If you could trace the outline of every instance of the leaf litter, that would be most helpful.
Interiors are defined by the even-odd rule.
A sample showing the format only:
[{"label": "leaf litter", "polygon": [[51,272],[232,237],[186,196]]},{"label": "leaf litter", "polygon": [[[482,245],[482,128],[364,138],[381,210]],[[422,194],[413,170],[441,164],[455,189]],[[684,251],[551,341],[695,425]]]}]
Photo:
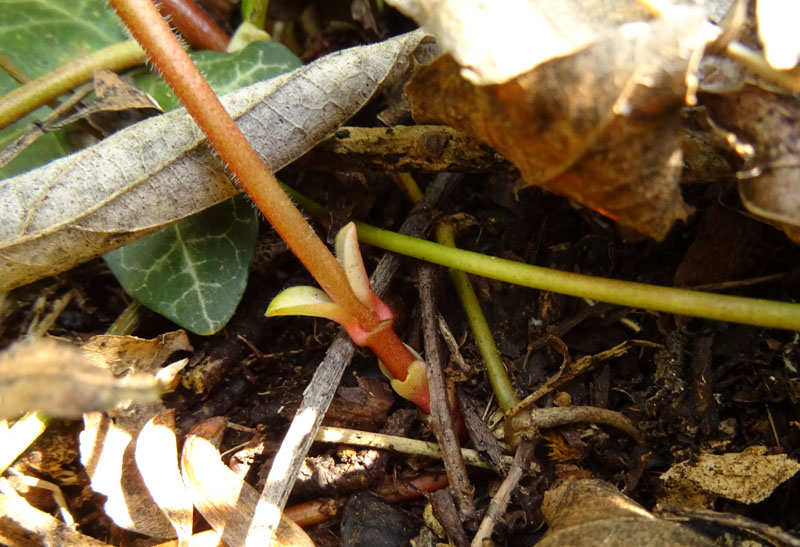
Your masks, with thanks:
[{"label": "leaf litter", "polygon": [[[777,383],[791,390],[794,383],[791,372],[796,348],[789,339],[770,338],[768,334],[763,337],[755,339],[751,335],[747,336],[742,335],[743,332],[751,332],[735,328],[728,330],[718,327],[710,333],[706,330],[704,336],[712,338],[713,350],[718,365],[723,358],[729,360],[713,375],[705,376],[702,366],[695,369],[696,363],[700,363],[703,358],[694,347],[681,350],[691,355],[691,363],[680,362],[669,372],[676,376],[664,379],[660,392],[653,395],[647,403],[660,412],[665,409],[674,410],[677,404],[670,408],[673,403],[681,402],[685,408],[691,408],[690,390],[686,391],[686,387],[694,384],[684,382],[682,376],[694,377],[698,384],[702,381],[710,383],[710,393],[716,393],[717,403],[728,400],[748,403],[748,406],[759,399],[754,386],[763,387],[759,382],[763,382],[777,393],[775,385],[770,383],[769,374],[777,374]],[[671,415],[675,418],[669,425],[662,423],[658,415],[654,417],[646,412],[648,407],[635,398],[647,395],[646,388],[649,379],[641,377],[641,369],[648,367],[647,349],[643,346],[638,355],[628,355],[603,366],[599,370],[592,372],[591,383],[587,380],[586,384],[571,390],[569,383],[563,388],[572,392],[573,401],[586,396],[586,391],[592,390],[592,400],[602,400],[603,385],[605,381],[606,399],[609,392],[619,394],[632,394],[632,401],[625,403],[634,413],[638,412],[651,445],[663,451],[658,456],[679,461],[686,456],[687,447],[695,447],[699,445],[699,440],[695,443],[686,440],[687,435],[697,431],[691,422],[691,411],[686,415]],[[615,468],[625,475],[625,480],[636,489],[636,472],[635,454],[627,454],[623,451],[609,450],[608,436],[591,428],[577,429],[565,428],[562,439],[572,449],[571,453],[579,456],[591,450],[593,456],[602,459],[594,461],[604,463],[593,465],[594,470],[599,465],[614,469],[614,465],[609,462],[618,457],[629,458],[622,467]],[[572,244],[563,244],[567,239],[564,232],[549,226],[539,237],[539,241],[522,247],[509,245],[509,249],[514,248],[514,253],[518,254],[531,253],[525,256],[535,257],[538,253],[542,260],[562,260],[577,267],[584,267],[584,263],[566,261],[565,253],[580,250],[587,253],[601,242],[598,239],[606,238],[608,234],[601,229],[596,229],[594,234],[591,233],[583,239],[572,241]],[[645,532],[653,519],[640,507],[620,500],[620,494],[595,484],[590,488],[595,496],[588,505],[580,505],[588,509],[580,515],[583,520],[579,528],[579,537],[585,542],[596,537],[597,531],[591,532],[591,526],[583,526],[593,519],[591,510],[599,507],[608,508],[612,499],[615,504],[633,509],[633,517],[638,523],[641,517],[646,524],[632,526],[635,532]],[[573,353],[591,352],[590,348],[602,337],[619,337],[619,326],[606,316],[606,321],[591,323],[592,335],[585,338],[570,336],[568,328],[566,336]],[[548,325],[554,325],[557,320],[569,314],[570,307],[556,296],[543,295],[540,302],[542,306],[541,315],[537,314],[531,317],[549,317]],[[527,479],[542,481],[538,483],[527,483],[522,487],[528,489],[553,484],[553,477],[568,477],[571,471],[577,476],[581,472],[588,473],[588,465],[581,469],[580,463],[572,463],[576,466],[570,471],[567,463],[561,462],[556,467],[545,470],[546,477],[536,479],[532,478]],[[719,430],[712,435],[712,441],[716,443],[717,451],[723,452],[731,450],[729,454],[718,455],[737,461],[742,460],[742,453],[730,449],[736,444],[732,437],[726,437],[727,424],[719,423]],[[500,311],[502,310],[503,291],[491,286],[485,286],[486,295],[492,295],[485,301],[497,311],[500,318],[507,316],[524,321],[531,318]],[[486,245],[493,244],[502,237],[513,238],[510,232],[505,236],[499,236],[492,226],[492,222],[496,223],[503,218],[497,211],[502,209],[490,209],[496,217],[490,222],[483,224],[486,228],[481,237],[482,244]],[[735,378],[735,374],[739,374],[731,363],[736,360],[745,360],[754,366],[757,362],[759,370],[755,373],[756,377]],[[743,416],[739,426],[746,430],[745,435],[754,435],[756,431],[764,431],[765,419],[750,418]],[[600,512],[599,520],[613,520],[617,516],[621,516],[625,525],[617,530],[626,535],[626,539],[633,537],[631,524],[627,517]],[[524,374],[534,374],[523,366],[528,360],[527,355],[524,362],[520,359],[508,360],[517,368],[517,381],[524,382]],[[777,450],[780,450],[790,442],[780,418],[792,415],[780,411],[777,430],[782,432]],[[502,347],[504,352],[515,353],[511,341],[513,335],[502,334],[503,328],[497,327],[501,332],[501,337],[507,336]],[[558,516],[554,516],[549,505],[544,515],[556,534]],[[650,318],[638,316],[638,322],[645,326],[645,335],[653,335],[652,326],[648,326]],[[546,364],[547,357],[535,352],[531,357],[539,364]],[[782,405],[787,399],[772,401],[767,403],[775,412],[779,411],[776,405]],[[706,415],[716,412],[713,398],[710,403],[706,401],[702,404],[711,404],[711,410],[705,411]],[[669,426],[681,431],[681,435],[670,434]],[[797,463],[784,456],[783,461],[791,466]],[[219,462],[219,452],[212,454],[209,450],[209,454],[214,456],[211,460]],[[658,328],[669,328],[662,317]],[[508,522],[513,526],[513,512],[508,512]],[[574,223],[579,217],[573,214],[567,217]],[[649,259],[645,256],[636,256],[637,260],[645,262]],[[547,221],[557,224],[556,216],[550,216]],[[530,223],[531,212],[527,210],[525,220]],[[529,322],[529,329],[536,333],[536,326]],[[665,421],[670,416],[669,412],[663,412],[662,417]],[[567,210],[558,208],[559,214],[568,215]],[[776,350],[777,354],[766,352],[765,347]],[[512,299],[518,307],[528,307],[519,305],[522,300]],[[628,252],[619,245],[616,250],[623,253]],[[696,544],[688,540],[681,540],[681,544]],[[761,465],[764,461],[757,458],[754,465]],[[565,510],[556,505],[555,514]],[[573,500],[577,499],[577,494],[571,494],[568,499]],[[753,344],[752,348],[743,349],[745,344]],[[662,537],[660,528],[656,533],[656,537]],[[531,206],[531,200],[523,201],[527,206]],[[626,257],[622,256],[617,258],[625,263]],[[643,488],[648,487],[644,482],[638,485]],[[748,253],[748,249],[741,249],[742,254]],[[587,442],[592,444],[592,449],[587,448]],[[513,211],[513,205],[504,205]],[[606,263],[601,260],[595,267]],[[540,208],[537,212],[542,213],[546,211],[545,206],[543,212]],[[707,435],[701,429],[699,435]],[[701,539],[698,544],[707,544]],[[671,382],[679,378],[682,382]],[[732,407],[728,406],[725,410],[730,411]],[[594,219],[590,215],[583,218]],[[592,268],[591,260],[587,267]],[[631,256],[627,255],[627,260],[631,260]],[[732,389],[739,385],[741,389]],[[774,359],[778,360],[778,368]],[[675,444],[667,446],[667,442]],[[760,458],[768,457],[761,454]],[[670,394],[670,389],[676,390]],[[786,381],[780,382],[781,377]],[[569,316],[564,320],[571,320]],[[645,374],[652,374],[651,370]],[[556,203],[550,200],[549,204]],[[701,388],[697,387],[698,394]],[[525,354],[523,342],[522,349]],[[750,420],[755,419],[756,424]],[[509,294],[515,294],[509,290]],[[528,512],[526,516],[533,514]]]}]

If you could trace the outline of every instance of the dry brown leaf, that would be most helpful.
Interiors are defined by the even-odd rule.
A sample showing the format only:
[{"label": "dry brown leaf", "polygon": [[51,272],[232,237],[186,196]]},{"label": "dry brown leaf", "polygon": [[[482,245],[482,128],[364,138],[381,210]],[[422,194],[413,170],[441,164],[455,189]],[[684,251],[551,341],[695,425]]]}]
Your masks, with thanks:
[{"label": "dry brown leaf", "polygon": [[602,544],[620,547],[639,547],[643,545],[698,546],[714,546],[714,542],[688,528],[675,523],[657,519],[643,508],[621,493],[611,484],[594,479],[567,482],[545,493],[541,510],[549,527],[547,534],[535,545],[539,547],[594,545],[602,538]]},{"label": "dry brown leaf", "polygon": [[725,129],[734,133],[740,142],[736,150],[744,153],[744,167],[749,177],[739,181],[740,198],[747,209],[756,216],[780,226],[795,243],[800,243],[800,129],[796,121],[800,118],[800,100],[797,96],[780,94],[752,85],[743,85],[740,89],[721,94],[703,94],[701,98],[714,122]]},{"label": "dry brown leaf", "polygon": [[0,494],[0,544],[12,547],[43,547],[58,546],[81,547],[110,547],[108,544],[82,534],[46,513],[30,506],[23,498]]},{"label": "dry brown leaf", "polygon": [[391,4],[419,23],[422,28],[436,36],[443,48],[455,58],[463,68],[462,75],[473,83],[482,85],[503,83],[553,58],[570,55],[599,40],[623,24],[649,18],[653,13],[639,0],[617,0],[612,3],[594,0],[506,0],[500,3],[481,0],[387,0]]},{"label": "dry brown leaf", "polygon": [[[104,508],[107,515],[120,527],[152,537],[166,539],[175,537],[175,530],[153,495],[160,495],[160,489],[151,494],[142,474],[147,473],[151,484],[158,480],[149,477],[154,472],[164,471],[164,464],[154,466],[148,459],[153,453],[140,452],[144,469],[139,469],[137,445],[142,431],[147,428],[143,444],[147,446],[149,434],[163,434],[164,427],[156,428],[152,422],[166,410],[160,400],[145,404],[136,403],[109,411],[109,415],[94,413],[84,414],[84,430],[79,437],[81,461],[90,477],[92,489],[108,497]],[[186,364],[187,360],[160,369],[156,368],[175,351],[190,348],[185,332],[177,331],[152,340],[121,336],[96,336],[86,344],[95,359],[118,374],[128,373],[148,377],[162,386],[160,376],[165,370],[172,374]],[[154,449],[161,459],[168,457],[162,450],[170,445]],[[180,520],[179,514],[183,509],[170,510],[170,516]],[[176,528],[185,530],[186,522],[181,520]],[[179,479],[176,469],[171,483]],[[160,497],[161,504],[170,505]]]},{"label": "dry brown leaf", "polygon": [[[197,509],[230,547],[244,546],[246,541],[249,528],[260,494],[221,462],[219,453],[216,447],[224,431],[226,420],[222,418],[212,418],[195,426],[186,438],[181,458],[181,463],[184,482]],[[282,515],[276,534],[276,545],[287,546],[313,546],[313,542],[297,524]]]},{"label": "dry brown leaf", "polygon": [[144,339],[133,336],[107,335],[106,334],[93,336],[85,343],[81,347],[84,353],[98,363],[109,369],[116,377],[129,373],[141,373],[156,374],[173,352],[193,350],[187,334],[183,329],[165,333],[153,339]]},{"label": "dry brown leaf", "polygon": [[[0,291],[4,291],[65,270],[143,236],[167,224],[211,206],[240,192],[225,174],[219,159],[209,151],[202,133],[183,109],[145,120],[115,134],[95,146],[18,176],[0,182]],[[273,172],[301,155],[354,114],[384,86],[392,85],[418,60],[430,59],[431,47],[420,47],[425,37],[421,30],[382,42],[334,53],[288,74],[238,90],[222,97],[223,103]]]},{"label": "dry brown leaf", "polygon": [[766,455],[766,448],[762,446],[752,446],[740,453],[713,454],[703,453],[693,461],[684,462],[674,465],[660,477],[666,492],[661,502],[669,505],[682,506],[692,506],[705,505],[718,497],[723,497],[747,504],[757,503],[764,500],[782,483],[800,471],[800,463],[788,457],[784,454]]},{"label": "dry brown leaf", "polygon": [[94,72],[92,83],[96,99],[74,114],[48,126],[49,130],[60,128],[97,113],[111,111],[119,111],[131,109],[143,109],[152,111],[163,112],[159,105],[149,95],[125,80],[109,69],[101,69]]},{"label": "dry brown leaf", "polygon": [[416,122],[443,122],[484,140],[519,168],[523,177],[520,186],[536,185],[588,206],[642,233],[661,240],[676,220],[686,218],[691,209],[683,203],[678,187],[681,163],[679,110],[685,105],[686,77],[692,55],[697,55],[704,45],[700,30],[705,21],[703,11],[687,7],[648,22],[625,26],[571,56],[552,60],[505,84],[476,87],[460,77],[457,63],[446,57],[419,71],[407,88]]},{"label": "dry brown leaf", "polygon": [[48,339],[38,339],[33,341],[18,342],[0,355],[0,419],[13,417],[28,410],[40,410],[52,416],[76,418],[84,412],[109,409],[123,401],[130,400],[154,401],[159,398],[161,391],[160,383],[151,375],[134,374],[123,378],[116,378],[105,368],[94,363],[73,345]]},{"label": "dry brown leaf", "polygon": [[175,433],[174,408],[157,414],[143,427],[136,441],[135,455],[136,463],[144,482],[153,498],[174,528],[178,536],[179,547],[186,547],[192,534],[193,505],[183,483],[178,465],[177,443]]},{"label": "dry brown leaf", "polygon": [[106,496],[104,511],[118,526],[150,537],[169,539],[176,536],[175,530],[155,501],[144,483],[135,461],[135,440],[145,423],[161,409],[151,407],[148,411],[120,417],[116,421],[100,413],[84,413],[84,431],[79,434],[81,461],[90,477],[93,490]]}]

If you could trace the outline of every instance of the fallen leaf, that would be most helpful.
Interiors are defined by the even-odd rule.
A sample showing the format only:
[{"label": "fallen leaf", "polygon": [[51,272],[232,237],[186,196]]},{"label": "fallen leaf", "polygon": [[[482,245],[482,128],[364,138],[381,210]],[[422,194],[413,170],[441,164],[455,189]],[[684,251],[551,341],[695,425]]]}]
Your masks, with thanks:
[{"label": "fallen leaf", "polygon": [[680,111],[685,102],[687,73],[692,57],[698,55],[704,44],[701,30],[705,21],[704,9],[696,6],[675,6],[660,17],[647,22],[625,25],[572,55],[549,61],[505,84],[476,87],[460,77],[458,65],[447,56],[418,71],[407,87],[415,120],[420,123],[436,121],[447,124],[483,140],[518,167],[523,177],[517,187],[536,185],[590,207],[646,235],[661,240],[676,220],[685,219],[691,209],[682,201],[678,185],[682,167],[680,144]]},{"label": "fallen leaf", "polygon": [[612,3],[593,0],[520,0],[497,2],[482,0],[387,0],[391,4],[419,23],[422,28],[436,36],[443,48],[455,58],[463,68],[460,74],[473,83],[482,85],[503,83],[552,59],[572,54],[601,39],[624,23],[648,19],[652,14],[644,4],[636,0],[618,0]]},{"label": "fallen leaf", "polygon": [[747,504],[759,503],[771,495],[775,488],[796,474],[800,469],[800,463],[783,454],[766,455],[766,446],[752,446],[739,453],[715,454],[703,453],[693,460],[679,463],[660,476],[666,492],[661,501],[666,504],[680,506],[705,505],[712,502],[719,496]]},{"label": "fallen leaf", "polygon": [[[237,476],[233,471],[222,463],[216,446],[221,438],[226,422],[225,418],[212,418],[195,426],[186,438],[181,458],[181,463],[184,482],[197,509],[228,545],[235,547],[245,545],[250,524],[260,496],[256,490]],[[313,542],[299,526],[282,514],[276,534],[276,545],[295,546],[313,546]]]},{"label": "fallen leaf", "polygon": [[193,504],[184,486],[178,464],[177,440],[175,435],[174,408],[157,414],[143,427],[136,441],[135,459],[145,485],[156,503],[177,532],[180,547],[188,547],[188,539],[192,534]]},{"label": "fallen leaf", "polygon": [[107,369],[94,363],[76,347],[70,344],[46,339],[18,342],[0,354],[0,419],[14,417],[28,410],[40,410],[52,416],[76,418],[85,412],[109,409],[123,401],[132,400],[153,401],[159,398],[161,391],[159,382],[151,375],[130,375],[125,378],[117,378]]},{"label": "fallen leaf", "polygon": [[58,520],[46,513],[32,507],[22,498],[0,494],[0,540],[4,545],[15,546],[47,546],[66,545],[72,547],[110,547],[110,545],[80,533],[73,528]]},{"label": "fallen leaf", "polygon": [[158,112],[162,111],[158,104],[149,95],[130,83],[124,80],[111,70],[101,69],[94,72],[92,83],[96,99],[77,112],[49,126],[49,130],[60,128],[81,119],[88,118],[92,115],[103,112],[128,110],[133,109],[141,109]]},{"label": "fallen leaf", "polygon": [[153,339],[144,339],[133,336],[110,335],[106,334],[93,336],[81,346],[82,351],[95,362],[108,368],[116,377],[129,373],[145,373],[155,375],[172,354],[179,351],[191,351],[192,347],[185,331],[178,330],[165,333]]},{"label": "fallen leaf", "polygon": [[[146,403],[134,403],[112,409],[105,414],[94,412],[84,414],[84,429],[79,436],[80,460],[91,480],[91,489],[108,497],[104,506],[105,513],[120,527],[152,537],[167,539],[176,537],[176,531],[146,484],[154,481],[152,474],[166,471],[164,462],[154,470],[150,454],[140,453],[144,471],[139,468],[137,445],[142,431],[146,430],[143,446],[152,448],[152,437],[163,433],[163,428],[157,428],[152,422],[163,423],[165,417],[157,418],[166,411],[161,399]],[[94,359],[118,374],[143,375],[162,385],[170,381],[162,375],[173,375],[189,361],[183,360],[163,368],[157,367],[176,350],[184,350],[190,347],[185,332],[177,331],[153,340],[145,340],[132,337],[104,335],[92,338],[87,345]],[[170,510],[170,515],[179,522],[177,529],[185,529],[186,525],[177,515],[180,509]],[[169,456],[162,451],[170,446],[165,443],[155,451],[162,460]],[[160,490],[155,488],[161,502],[166,504]],[[148,482],[143,477],[143,472],[148,473]],[[172,476],[173,485],[177,476]],[[171,492],[175,497],[180,492]]]},{"label": "fallen leaf", "polygon": [[800,243],[800,130],[796,121],[800,116],[800,99],[796,96],[773,92],[754,85],[743,85],[739,88],[725,93],[702,93],[701,99],[715,123],[734,134],[739,142],[735,150],[743,155],[738,187],[741,200],[747,210],[760,218],[777,225],[796,243]]},{"label": "fallen leaf", "polygon": [[714,542],[688,528],[673,522],[659,520],[607,482],[593,479],[566,482],[546,492],[541,509],[549,528],[544,537],[535,546],[540,547],[550,547],[570,545],[595,545],[601,537],[603,544],[624,547],[637,547],[645,545],[698,546],[714,546]]},{"label": "fallen leaf", "polygon": [[129,415],[117,420],[96,412],[84,414],[84,430],[79,436],[81,462],[90,478],[92,490],[108,497],[103,507],[106,515],[122,528],[155,538],[170,539],[176,536],[175,530],[151,495],[142,478],[135,460],[135,440],[144,424],[161,409],[152,407],[136,416]]},{"label": "fallen leaf", "polygon": [[[24,174],[0,182],[0,268],[4,273],[0,282],[0,290],[7,290],[62,271],[151,233],[156,229],[234,196],[240,191],[225,174],[219,159],[207,149],[203,135],[183,109],[146,120],[119,132],[92,147]],[[421,47],[426,34],[417,31],[376,44],[337,52],[280,77],[250,86],[222,97],[222,101],[273,172],[297,158],[359,110],[382,88],[397,81],[414,63],[430,58],[431,47]]]}]

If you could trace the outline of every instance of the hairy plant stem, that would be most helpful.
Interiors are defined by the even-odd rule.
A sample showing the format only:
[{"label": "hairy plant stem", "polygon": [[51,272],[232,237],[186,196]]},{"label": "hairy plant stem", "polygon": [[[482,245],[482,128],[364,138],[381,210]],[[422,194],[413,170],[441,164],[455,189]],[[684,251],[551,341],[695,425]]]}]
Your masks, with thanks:
[{"label": "hairy plant stem", "polygon": [[[278,182],[241,132],[178,42],[161,16],[149,0],[111,0],[111,3],[137,40],[145,49],[167,82],[206,135],[209,141],[276,231],[332,300],[352,314],[366,331],[374,331],[381,322],[376,314],[355,296],[342,268],[286,194],[281,189]],[[390,370],[403,371],[414,359],[390,327],[375,333],[368,344]]]}]

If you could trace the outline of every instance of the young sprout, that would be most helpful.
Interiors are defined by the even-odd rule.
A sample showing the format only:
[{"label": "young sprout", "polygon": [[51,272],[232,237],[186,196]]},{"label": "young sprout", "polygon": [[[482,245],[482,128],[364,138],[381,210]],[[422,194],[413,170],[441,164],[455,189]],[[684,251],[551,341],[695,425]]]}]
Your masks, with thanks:
[{"label": "young sprout", "polygon": [[[378,326],[368,332],[351,313],[336,303],[321,289],[308,286],[291,287],[278,294],[270,303],[266,312],[266,317],[293,315],[302,315],[325,318],[337,322],[347,331],[354,343],[371,348],[381,357],[375,347],[381,344],[386,330],[392,328],[393,312],[373,291],[364,265],[358,242],[355,224],[351,222],[342,228],[337,235],[335,245],[336,258],[344,269],[349,284],[357,298],[381,320]],[[430,410],[426,365],[420,356],[412,349],[404,344],[406,352],[411,356],[404,359],[379,360],[380,368],[389,379],[394,390],[403,397],[413,402],[426,412]]]}]

